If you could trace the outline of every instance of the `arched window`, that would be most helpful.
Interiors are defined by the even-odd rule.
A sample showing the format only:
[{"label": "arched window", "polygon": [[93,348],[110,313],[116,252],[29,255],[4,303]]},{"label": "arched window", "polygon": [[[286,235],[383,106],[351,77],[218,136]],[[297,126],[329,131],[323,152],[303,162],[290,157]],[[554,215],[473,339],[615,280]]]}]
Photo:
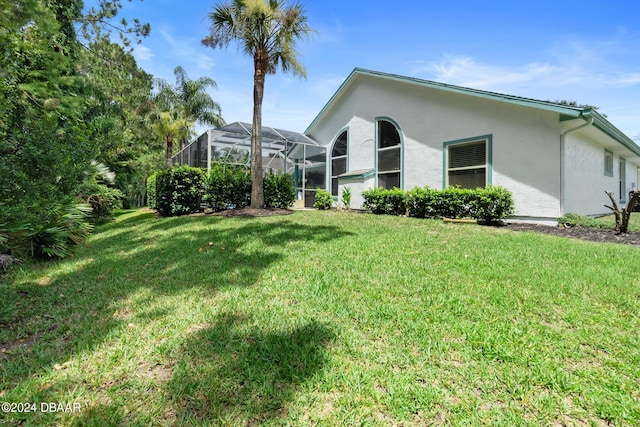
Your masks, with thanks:
[{"label": "arched window", "polygon": [[388,189],[396,187],[401,189],[401,151],[402,143],[399,131],[394,124],[386,120],[379,120],[377,134],[377,166],[378,186]]},{"label": "arched window", "polygon": [[338,176],[347,172],[347,167],[348,133],[346,130],[340,134],[334,143],[331,155],[331,192],[333,196],[338,196]]}]

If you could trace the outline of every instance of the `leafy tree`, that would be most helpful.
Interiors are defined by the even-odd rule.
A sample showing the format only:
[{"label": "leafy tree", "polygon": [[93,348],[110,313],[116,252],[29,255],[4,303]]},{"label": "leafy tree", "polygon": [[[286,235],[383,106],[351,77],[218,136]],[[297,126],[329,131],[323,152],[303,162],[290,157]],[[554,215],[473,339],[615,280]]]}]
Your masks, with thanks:
[{"label": "leafy tree", "polygon": [[[144,78],[129,81],[141,90],[133,91],[121,80],[106,78],[104,63],[92,62],[96,57],[86,56],[88,46],[101,53],[118,51],[106,41],[106,35],[81,42],[77,30],[83,31],[82,0],[0,0],[0,158],[0,236],[5,242],[1,252],[24,245],[55,256],[63,256],[67,251],[58,251],[60,239],[41,239],[43,230],[62,230],[70,220],[67,214],[53,216],[54,212],[81,212],[83,208],[76,207],[78,190],[94,160],[113,160],[123,151],[121,142],[134,133],[127,118],[133,116],[134,101],[129,95],[120,97],[114,88],[119,86],[121,94],[144,94]],[[116,14],[104,7],[116,7],[121,3],[100,1],[99,10],[103,17]],[[85,230],[82,216],[73,214],[74,228]],[[120,55],[120,59],[127,60],[127,55]]]},{"label": "leafy tree", "polygon": [[298,54],[296,50],[296,42],[309,36],[313,31],[307,22],[303,7],[300,3],[288,4],[283,0],[233,0],[227,3],[218,4],[209,15],[211,23],[210,34],[202,41],[204,45],[214,48],[225,47],[232,42],[238,43],[245,54],[250,55],[254,61],[254,103],[252,127],[251,152],[252,187],[251,200],[251,208],[264,208],[264,200],[261,136],[262,128],[262,106],[266,74],[275,74],[278,68],[285,72],[290,71],[305,78],[306,74],[303,66],[298,60]]},{"label": "leafy tree", "polygon": [[153,106],[150,112],[151,121],[158,132],[166,138],[166,156],[167,166],[171,167],[171,160],[173,143],[176,138],[180,140],[181,148],[185,146],[188,140],[193,134],[193,128],[196,123],[214,126],[221,126],[225,124],[221,116],[221,109],[218,103],[214,101],[208,93],[206,89],[218,87],[213,79],[206,77],[201,77],[195,80],[190,79],[184,69],[179,66],[174,69],[174,74],[176,78],[176,84],[172,85],[164,80],[157,80],[158,92],[155,97]]}]

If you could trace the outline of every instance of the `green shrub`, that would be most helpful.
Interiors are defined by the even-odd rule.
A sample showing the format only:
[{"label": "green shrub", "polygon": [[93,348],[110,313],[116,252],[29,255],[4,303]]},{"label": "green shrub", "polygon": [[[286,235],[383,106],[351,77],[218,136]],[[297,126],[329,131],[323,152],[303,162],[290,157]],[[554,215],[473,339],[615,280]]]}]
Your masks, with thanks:
[{"label": "green shrub", "polygon": [[285,174],[275,174],[271,172],[264,177],[263,185],[264,189],[264,197],[265,207],[274,208],[286,209],[294,205],[295,199],[295,189],[292,176]]},{"label": "green shrub", "polygon": [[465,218],[472,217],[471,212],[471,204],[476,190],[466,189],[458,187],[448,187],[435,193],[435,208],[437,216],[445,218]]},{"label": "green shrub", "polygon": [[375,214],[402,215],[406,214],[405,192],[397,188],[391,189],[386,189],[380,187],[365,191],[361,193],[364,199],[363,207]]},{"label": "green shrub", "polygon": [[251,178],[249,173],[245,167],[218,163],[213,165],[206,181],[204,200],[213,211],[219,211],[231,208],[242,208],[248,206],[250,201],[251,187]]},{"label": "green shrub", "polygon": [[199,210],[200,205],[203,195],[205,177],[203,171],[197,168],[186,166],[177,166],[161,172],[156,177],[156,203],[158,212],[163,216],[174,216],[190,214]]},{"label": "green shrub", "polygon": [[514,213],[514,203],[511,193],[502,187],[479,188],[474,190],[457,187],[450,187],[443,190],[437,190],[426,187],[414,189],[404,192],[398,189],[388,190],[380,188],[364,191],[362,194],[365,200],[364,207],[375,214],[401,215],[405,213],[410,216],[420,218],[440,217],[449,218],[471,218],[490,223],[503,219]]},{"label": "green shrub", "polygon": [[156,178],[159,173],[158,171],[147,178],[146,184],[146,188],[147,206],[152,209],[157,209],[156,188]]},{"label": "green shrub", "polygon": [[437,190],[430,189],[429,187],[417,187],[406,192],[405,202],[409,216],[419,218],[429,218],[438,216],[434,204],[434,199],[436,196]]},{"label": "green shrub", "polygon": [[497,186],[488,186],[490,187],[476,189],[470,204],[472,217],[478,220],[490,223],[503,219],[511,215],[515,212],[514,203],[512,195],[508,190],[503,187]]},{"label": "green shrub", "polygon": [[78,187],[78,196],[83,203],[89,204],[92,208],[91,217],[95,219],[103,219],[111,217],[115,209],[121,208],[124,195],[119,189],[109,187],[106,185],[94,182],[85,182]]},{"label": "green shrub", "polygon": [[558,219],[558,225],[566,225],[582,227],[587,228],[609,228],[611,226],[597,219],[587,216],[572,213],[568,213]]},{"label": "green shrub", "polygon": [[314,208],[320,210],[326,210],[330,209],[333,205],[333,196],[327,191],[319,188],[316,192],[314,204]]},{"label": "green shrub", "polygon": [[79,203],[74,199],[70,198],[48,207],[44,216],[21,227],[24,231],[15,233],[13,237],[16,241],[14,246],[20,251],[33,258],[43,259],[58,258],[65,258],[70,254],[72,246],[79,243],[91,233],[92,226],[87,220],[92,211],[91,205]]}]

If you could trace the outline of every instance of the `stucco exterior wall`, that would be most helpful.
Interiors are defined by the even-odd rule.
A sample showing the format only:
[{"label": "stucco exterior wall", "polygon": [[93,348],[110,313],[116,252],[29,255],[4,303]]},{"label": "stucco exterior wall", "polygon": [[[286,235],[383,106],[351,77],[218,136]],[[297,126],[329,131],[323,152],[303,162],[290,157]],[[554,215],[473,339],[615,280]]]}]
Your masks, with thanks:
[{"label": "stucco exterior wall", "polygon": [[[612,213],[603,205],[611,203],[604,191],[612,191],[616,196],[616,202],[620,203],[621,199],[626,203],[628,199],[628,192],[636,189],[638,185],[638,162],[633,158],[633,154],[622,149],[615,145],[604,145],[584,134],[578,132],[567,136],[565,144],[566,160],[565,187],[566,191],[564,213],[576,213],[586,215],[599,215]],[[605,148],[613,152],[613,175],[608,177],[605,173]],[[625,158],[625,186],[622,198],[620,194],[620,158]]]},{"label": "stucco exterior wall", "polygon": [[443,143],[489,134],[492,146],[492,184],[506,187],[513,193],[518,217],[554,218],[560,215],[560,152],[559,119],[556,113],[409,84],[366,76],[362,76],[342,94],[340,99],[314,129],[311,136],[322,143],[331,144],[343,129],[349,129],[348,170],[375,169],[375,139],[377,118],[389,118],[398,124],[403,140],[403,189],[427,185],[434,188],[444,188]]}]

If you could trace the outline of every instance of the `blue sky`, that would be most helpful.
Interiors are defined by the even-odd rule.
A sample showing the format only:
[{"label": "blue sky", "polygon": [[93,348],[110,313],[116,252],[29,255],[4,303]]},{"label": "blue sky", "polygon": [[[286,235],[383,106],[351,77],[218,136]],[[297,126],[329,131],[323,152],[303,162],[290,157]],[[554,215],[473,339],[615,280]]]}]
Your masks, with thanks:
[{"label": "blue sky", "polygon": [[[357,67],[421,78],[451,84],[544,100],[571,100],[600,107],[600,112],[631,138],[640,138],[640,3],[635,0],[534,1],[410,0],[387,1],[369,0],[302,0],[310,23],[317,33],[312,39],[298,45],[308,76],[306,80],[280,73],[267,77],[262,119],[265,125],[298,131],[305,129],[352,70]],[[216,50],[202,46],[200,40],[208,34],[208,14],[217,2],[193,0],[135,0],[131,3],[125,2],[122,17],[136,17],[151,24],[151,35],[133,51],[140,66],[153,75],[174,82],[173,69],[180,64],[192,78],[209,75],[219,86],[211,94],[221,105],[226,122],[252,121],[252,61],[234,46]]]}]

